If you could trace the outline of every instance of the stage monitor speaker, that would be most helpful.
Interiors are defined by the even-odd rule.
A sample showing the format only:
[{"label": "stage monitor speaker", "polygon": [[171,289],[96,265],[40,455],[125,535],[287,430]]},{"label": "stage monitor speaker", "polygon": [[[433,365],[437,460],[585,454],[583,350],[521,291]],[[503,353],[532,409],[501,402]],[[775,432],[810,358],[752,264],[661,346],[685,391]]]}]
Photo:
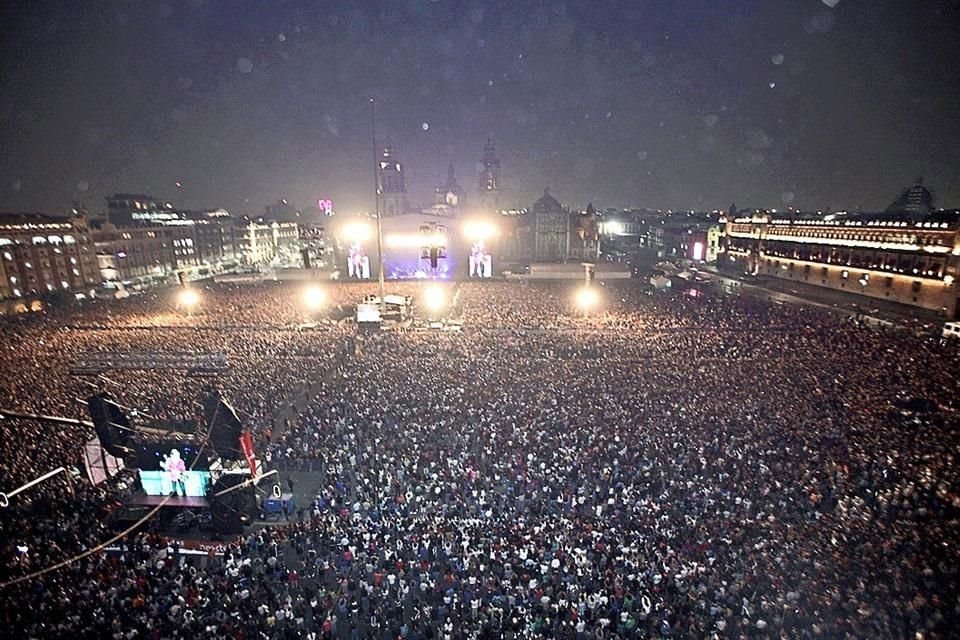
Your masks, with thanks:
[{"label": "stage monitor speaker", "polygon": [[98,437],[104,449],[112,456],[122,458],[129,456],[133,451],[133,434],[129,418],[116,404],[112,403],[107,395],[102,393],[90,396],[87,400],[88,411],[93,422]]},{"label": "stage monitor speaker", "polygon": [[145,506],[125,505],[109,514],[106,519],[105,522],[110,529],[114,531],[123,531],[133,526],[140,520],[149,513],[150,507]]},{"label": "stage monitor speaker", "polygon": [[229,460],[243,460],[244,456],[239,440],[243,430],[242,425],[233,408],[216,393],[209,393],[204,396],[203,404],[205,425],[209,432],[210,443],[215,451],[223,458]]},{"label": "stage monitor speaker", "polygon": [[216,494],[239,484],[249,479],[247,475],[237,474],[224,474],[213,486],[210,492],[210,498],[212,527],[214,531],[223,535],[237,535],[243,533],[244,526],[254,521],[257,514],[257,504],[255,487],[251,485],[235,490],[218,497]]}]

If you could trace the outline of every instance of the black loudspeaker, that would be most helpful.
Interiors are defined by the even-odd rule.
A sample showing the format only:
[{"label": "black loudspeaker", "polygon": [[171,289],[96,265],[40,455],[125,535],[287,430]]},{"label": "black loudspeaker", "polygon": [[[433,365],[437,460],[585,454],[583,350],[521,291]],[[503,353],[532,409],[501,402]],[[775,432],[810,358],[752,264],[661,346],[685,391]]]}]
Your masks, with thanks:
[{"label": "black loudspeaker", "polygon": [[87,401],[89,413],[102,447],[112,456],[120,458],[126,457],[133,452],[133,434],[129,419],[121,409],[110,401],[106,394],[96,394],[89,397]]},{"label": "black loudspeaker", "polygon": [[311,263],[309,249],[303,248],[305,249],[301,249],[301,254],[303,262],[304,269],[311,269]]},{"label": "black loudspeaker", "polygon": [[123,531],[133,526],[150,512],[150,507],[146,506],[141,506],[127,505],[110,513],[106,519],[106,523],[109,528],[114,531]]},{"label": "black loudspeaker", "polygon": [[186,287],[188,283],[187,282],[185,277],[185,273],[182,271],[178,271],[177,274],[179,285],[182,287]]},{"label": "black loudspeaker", "polygon": [[203,402],[205,425],[209,432],[209,437],[212,447],[222,458],[230,460],[242,460],[244,457],[239,440],[243,430],[242,425],[233,408],[216,393],[209,393],[204,396]]},{"label": "black loudspeaker", "polygon": [[235,490],[218,497],[216,494],[244,482],[249,479],[247,475],[235,474],[223,474],[213,486],[210,492],[211,518],[212,529],[216,532],[225,535],[237,535],[243,533],[244,526],[254,521],[257,513],[257,504],[255,487],[251,485]]}]

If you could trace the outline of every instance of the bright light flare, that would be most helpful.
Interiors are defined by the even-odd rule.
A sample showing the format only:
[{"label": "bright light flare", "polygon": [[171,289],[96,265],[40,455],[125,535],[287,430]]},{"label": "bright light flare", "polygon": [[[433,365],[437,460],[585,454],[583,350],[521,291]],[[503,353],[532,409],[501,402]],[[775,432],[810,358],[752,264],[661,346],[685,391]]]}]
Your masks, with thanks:
[{"label": "bright light flare", "polygon": [[326,301],[326,293],[323,288],[316,285],[312,285],[305,288],[302,294],[303,305],[310,311],[315,311],[321,308]]},{"label": "bright light flare", "polygon": [[387,235],[384,239],[385,246],[392,248],[405,248],[442,247],[447,245],[447,239],[445,234],[437,232],[428,234],[393,234]]},{"label": "bright light flare", "polygon": [[194,307],[200,302],[200,296],[194,289],[186,288],[181,291],[178,296],[178,304],[182,307],[190,309]]},{"label": "bright light flare", "polygon": [[370,239],[372,235],[371,225],[365,222],[358,222],[350,222],[343,225],[340,230],[341,236],[351,243],[361,243]]},{"label": "bright light flare", "polygon": [[431,285],[426,288],[424,292],[424,301],[427,308],[434,312],[442,310],[447,305],[447,298],[446,293],[443,288],[437,285]]},{"label": "bright light flare", "polygon": [[625,229],[623,223],[618,221],[609,221],[607,222],[601,223],[603,227],[604,231],[607,235],[623,235]]},{"label": "bright light flare", "polygon": [[498,230],[497,226],[491,222],[481,221],[466,221],[463,226],[463,233],[466,239],[473,241],[481,241],[490,239],[497,234]]},{"label": "bright light flare", "polygon": [[575,296],[575,300],[578,307],[584,310],[588,310],[596,306],[599,301],[599,296],[595,288],[585,287],[578,290]]}]

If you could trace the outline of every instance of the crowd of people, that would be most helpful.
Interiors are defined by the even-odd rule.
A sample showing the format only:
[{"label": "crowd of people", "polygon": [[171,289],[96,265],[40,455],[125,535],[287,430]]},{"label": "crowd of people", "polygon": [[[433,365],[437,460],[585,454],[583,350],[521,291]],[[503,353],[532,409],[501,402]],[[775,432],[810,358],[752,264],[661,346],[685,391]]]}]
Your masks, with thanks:
[{"label": "crowd of people", "polygon": [[[51,483],[17,497],[0,517],[3,621],[27,637],[422,638],[948,638],[960,620],[956,541],[960,539],[960,472],[957,459],[960,362],[957,346],[904,332],[877,331],[819,311],[739,296],[652,294],[630,283],[603,286],[595,309],[576,309],[569,285],[493,283],[446,284],[459,331],[400,330],[357,335],[349,322],[306,330],[293,287],[211,288],[203,294],[205,310],[187,316],[158,296],[5,323],[2,338],[3,394],[18,410],[80,417],[91,377],[70,375],[70,363],[88,352],[225,353],[230,367],[215,382],[258,436],[258,448],[272,463],[314,468],[319,488],[288,525],[254,527],[219,556],[196,562],[169,541],[142,532],[122,540],[120,553],[95,553],[54,572],[7,584],[105,540],[103,516],[116,502],[115,481],[96,487],[75,477],[66,491]],[[51,428],[29,420],[2,420],[4,481],[14,486],[59,464],[78,465],[79,443],[91,436],[83,426]],[[202,383],[178,370],[108,372],[132,405],[159,419],[185,419]],[[313,384],[313,398],[281,428],[272,417],[305,384]],[[367,284],[331,287],[331,304],[347,304],[374,290]],[[416,299],[422,285],[395,286]]]}]

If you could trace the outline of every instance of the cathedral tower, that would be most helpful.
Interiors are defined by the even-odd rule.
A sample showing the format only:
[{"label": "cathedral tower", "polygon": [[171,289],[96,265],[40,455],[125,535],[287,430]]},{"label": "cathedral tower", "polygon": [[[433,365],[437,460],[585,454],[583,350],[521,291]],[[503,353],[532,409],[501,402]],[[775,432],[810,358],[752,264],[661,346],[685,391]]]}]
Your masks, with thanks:
[{"label": "cathedral tower", "polygon": [[499,160],[496,155],[496,150],[492,141],[489,137],[483,150],[482,169],[480,174],[479,189],[479,204],[487,213],[495,213],[499,208],[499,203],[501,168]]},{"label": "cathedral tower", "polygon": [[385,148],[378,164],[378,193],[380,200],[380,209],[383,217],[388,217],[400,215],[407,213],[409,207],[403,166],[397,159],[390,143]]}]

